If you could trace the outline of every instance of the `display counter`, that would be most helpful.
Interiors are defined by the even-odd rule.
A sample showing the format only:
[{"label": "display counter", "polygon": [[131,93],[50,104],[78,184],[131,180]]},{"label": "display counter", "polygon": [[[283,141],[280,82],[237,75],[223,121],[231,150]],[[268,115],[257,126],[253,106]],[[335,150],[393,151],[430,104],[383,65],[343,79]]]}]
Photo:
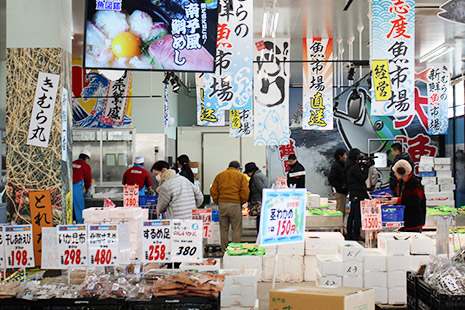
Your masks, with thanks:
[{"label": "display counter", "polygon": [[306,231],[315,230],[337,230],[343,233],[344,226],[343,215],[324,216],[326,215],[306,215]]}]

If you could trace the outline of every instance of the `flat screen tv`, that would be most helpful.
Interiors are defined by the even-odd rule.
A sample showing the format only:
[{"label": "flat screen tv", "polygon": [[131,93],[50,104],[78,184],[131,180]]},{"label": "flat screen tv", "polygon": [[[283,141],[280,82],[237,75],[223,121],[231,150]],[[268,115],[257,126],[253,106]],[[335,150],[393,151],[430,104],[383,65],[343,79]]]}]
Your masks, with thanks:
[{"label": "flat screen tv", "polygon": [[86,0],[86,19],[84,45],[83,67],[87,69],[111,69],[134,70],[173,71],[188,72],[214,72],[214,61],[216,50],[218,15],[218,0]]}]

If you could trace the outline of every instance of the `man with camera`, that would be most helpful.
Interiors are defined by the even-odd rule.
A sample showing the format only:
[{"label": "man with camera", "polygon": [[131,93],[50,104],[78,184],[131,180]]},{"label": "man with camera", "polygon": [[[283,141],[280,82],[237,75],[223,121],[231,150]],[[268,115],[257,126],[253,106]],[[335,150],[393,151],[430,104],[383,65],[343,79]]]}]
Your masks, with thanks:
[{"label": "man with camera", "polygon": [[355,148],[349,151],[345,165],[345,169],[350,201],[351,203],[347,226],[347,234],[346,239],[348,240],[363,241],[364,239],[360,236],[361,222],[360,202],[369,197],[367,192],[366,181],[368,177],[369,167],[369,163],[359,149]]}]

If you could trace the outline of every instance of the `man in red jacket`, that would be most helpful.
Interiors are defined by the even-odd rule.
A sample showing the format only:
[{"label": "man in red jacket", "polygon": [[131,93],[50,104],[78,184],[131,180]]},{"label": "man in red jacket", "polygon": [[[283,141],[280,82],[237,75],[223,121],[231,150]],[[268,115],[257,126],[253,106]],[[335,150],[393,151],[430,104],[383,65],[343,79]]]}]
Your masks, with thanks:
[{"label": "man in red jacket", "polygon": [[91,152],[87,150],[82,150],[77,160],[73,161],[73,202],[74,216],[78,224],[83,223],[82,213],[85,207],[83,188],[85,188],[85,193],[87,194],[90,188],[92,179],[91,168],[88,163],[91,157]]},{"label": "man in red jacket", "polygon": [[144,157],[140,156],[134,158],[134,166],[126,171],[123,176],[122,185],[139,185],[139,195],[145,195],[145,189],[151,190],[152,185],[152,181],[149,172],[146,171],[143,166],[144,164]]}]

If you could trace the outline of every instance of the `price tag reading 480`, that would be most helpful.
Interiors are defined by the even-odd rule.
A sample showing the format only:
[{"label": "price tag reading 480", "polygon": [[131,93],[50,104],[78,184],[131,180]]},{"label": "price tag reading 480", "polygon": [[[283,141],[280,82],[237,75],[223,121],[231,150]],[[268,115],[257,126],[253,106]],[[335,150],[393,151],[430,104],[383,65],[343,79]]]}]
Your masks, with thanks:
[{"label": "price tag reading 480", "polygon": [[88,225],[88,238],[89,264],[92,265],[109,266],[113,266],[117,264],[119,255],[118,232],[118,225]]},{"label": "price tag reading 480", "polygon": [[14,226],[5,226],[5,254],[7,261],[7,267],[11,268],[34,267],[34,252],[32,238],[32,225],[16,225]]},{"label": "price tag reading 480", "polygon": [[171,257],[173,262],[201,262],[203,255],[203,247],[202,243],[203,239],[202,237],[203,223],[201,220],[172,220],[172,253]]},{"label": "price tag reading 480", "polygon": [[81,224],[82,225],[61,225],[57,226],[57,237],[58,241],[57,245],[59,261],[60,265],[66,268],[70,267],[87,266],[87,231],[86,226]]},{"label": "price tag reading 480", "polygon": [[145,262],[169,262],[171,258],[171,220],[154,220],[152,221],[143,221],[142,226],[142,260]]},{"label": "price tag reading 480", "polygon": [[381,202],[377,201],[371,201],[361,201],[361,210],[362,230],[381,230],[382,228]]}]

